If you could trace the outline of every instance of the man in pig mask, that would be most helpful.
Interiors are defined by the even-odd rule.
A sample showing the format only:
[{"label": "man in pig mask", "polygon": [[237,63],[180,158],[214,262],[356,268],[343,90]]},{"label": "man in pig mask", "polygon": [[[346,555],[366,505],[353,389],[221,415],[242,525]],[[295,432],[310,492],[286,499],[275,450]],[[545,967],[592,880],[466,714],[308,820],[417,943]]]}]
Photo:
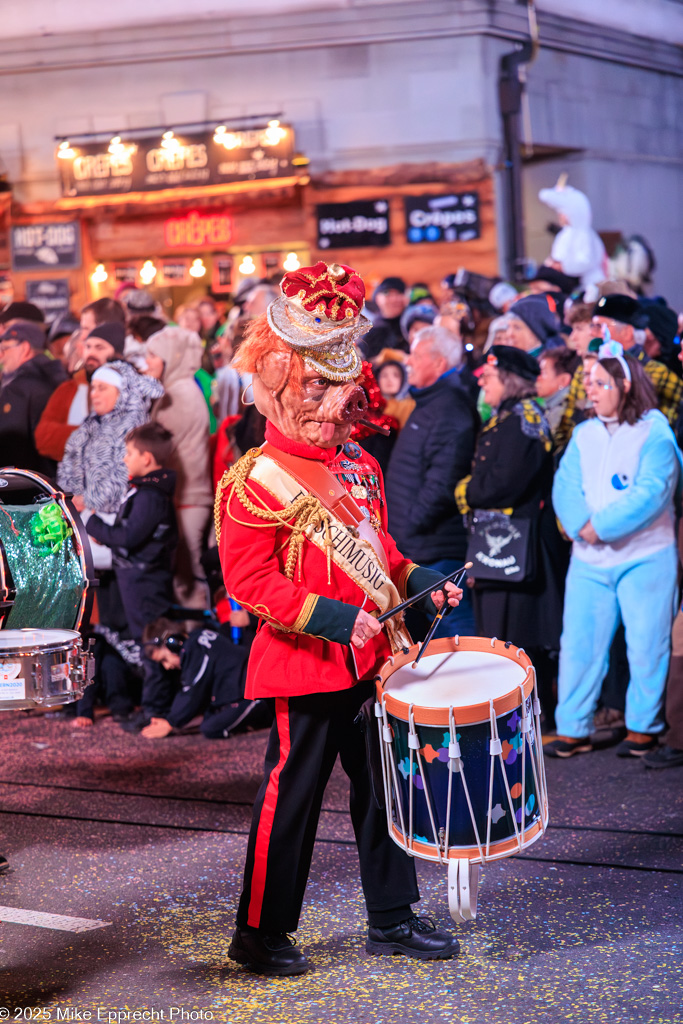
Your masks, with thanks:
[{"label": "man in pig mask", "polygon": [[[245,696],[272,699],[275,716],[265,760],[265,775],[254,805],[241,900],[228,956],[260,973],[279,976],[305,973],[312,965],[287,934],[297,929],[324,792],[338,754],[351,783],[350,807],[370,928],[366,948],[372,954],[402,954],[418,959],[447,959],[459,952],[456,939],[413,913],[410,905],[419,899],[414,863],[389,837],[385,815],[374,803],[363,734],[355,719],[373,691],[372,679],[388,656],[411,643],[399,614],[380,624],[375,616],[439,581],[439,574],[405,560],[388,534],[382,474],[375,460],[348,437],[367,407],[355,342],[371,325],[361,314],[365,292],[361,278],[349,267],[321,262],[284,275],[282,292],[250,326],[234,363],[253,376],[254,402],[267,421],[265,444],[248,452],[223,476],[216,498],[216,529],[228,594],[262,620],[250,654]],[[450,583],[445,585],[449,604],[456,607],[463,592]],[[443,605],[444,593],[432,592],[429,608],[433,613]]]}]

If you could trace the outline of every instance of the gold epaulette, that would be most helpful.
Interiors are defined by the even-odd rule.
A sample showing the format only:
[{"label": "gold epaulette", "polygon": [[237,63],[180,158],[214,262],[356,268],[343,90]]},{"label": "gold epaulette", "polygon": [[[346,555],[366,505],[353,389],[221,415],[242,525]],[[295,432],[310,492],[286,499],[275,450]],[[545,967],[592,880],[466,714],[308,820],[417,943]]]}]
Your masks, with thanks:
[{"label": "gold epaulette", "polygon": [[226,513],[233,518],[228,508],[231,499],[234,495],[248,512],[263,521],[263,526],[277,525],[291,529],[284,575],[292,581],[297,564],[300,560],[305,531],[310,527],[315,528],[322,524],[325,531],[325,544],[327,551],[328,583],[331,575],[331,560],[332,540],[329,515],[317,497],[309,493],[300,495],[284,510],[275,510],[255,503],[247,493],[247,482],[256,461],[262,453],[260,448],[252,448],[227,471],[223,475],[218,485],[214,507],[214,519],[217,543],[220,543],[221,529],[221,508],[225,497]]},{"label": "gold epaulette", "polygon": [[237,493],[238,498],[244,491],[244,485],[250,474],[254,463],[261,452],[261,448],[252,448],[243,455],[230,469],[225,471],[217,487],[214,505],[214,522],[217,542],[220,542],[221,528],[221,508],[225,494],[232,484],[238,481],[242,484]]}]

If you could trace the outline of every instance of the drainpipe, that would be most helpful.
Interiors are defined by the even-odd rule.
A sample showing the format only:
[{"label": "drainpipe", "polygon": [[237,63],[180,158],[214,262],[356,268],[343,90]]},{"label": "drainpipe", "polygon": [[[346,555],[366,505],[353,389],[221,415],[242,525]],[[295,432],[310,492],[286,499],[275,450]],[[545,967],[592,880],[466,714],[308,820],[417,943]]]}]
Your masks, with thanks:
[{"label": "drainpipe", "polygon": [[522,279],[525,254],[521,174],[522,168],[520,140],[525,77],[525,66],[535,59],[539,47],[534,0],[527,0],[530,34],[530,38],[517,46],[515,50],[501,56],[498,84],[499,105],[503,130],[503,197],[505,228],[505,268],[508,279],[513,282]]}]

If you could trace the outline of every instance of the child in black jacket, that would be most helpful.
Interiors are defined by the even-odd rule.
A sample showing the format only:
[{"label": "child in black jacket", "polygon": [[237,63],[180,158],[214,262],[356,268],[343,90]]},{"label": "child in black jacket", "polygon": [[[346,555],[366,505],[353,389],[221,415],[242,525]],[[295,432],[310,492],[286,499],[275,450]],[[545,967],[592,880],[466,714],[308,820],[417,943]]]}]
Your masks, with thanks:
[{"label": "child in black jacket", "polygon": [[185,726],[198,715],[203,715],[200,731],[208,739],[225,738],[238,729],[246,726],[259,728],[270,724],[272,718],[266,701],[244,699],[244,691],[249,645],[238,646],[222,633],[201,626],[187,635],[177,624],[162,618],[146,627],[143,636],[146,655],[169,671],[180,671],[180,687],[166,716],[154,718],[140,735],[148,739],[162,739]]},{"label": "child in black jacket", "polygon": [[[124,458],[131,484],[113,524],[107,524],[96,515],[90,516],[85,529],[96,541],[112,550],[114,569],[131,636],[141,645],[144,626],[167,613],[173,601],[172,579],[177,539],[177,530],[173,499],[176,473],[164,467],[169,461],[173,443],[172,434],[157,423],[149,422],[130,431],[126,437],[126,454]],[[140,728],[154,716],[162,716],[170,707],[173,697],[171,678],[160,666],[143,655],[144,677],[142,700],[143,713],[134,724]]]}]

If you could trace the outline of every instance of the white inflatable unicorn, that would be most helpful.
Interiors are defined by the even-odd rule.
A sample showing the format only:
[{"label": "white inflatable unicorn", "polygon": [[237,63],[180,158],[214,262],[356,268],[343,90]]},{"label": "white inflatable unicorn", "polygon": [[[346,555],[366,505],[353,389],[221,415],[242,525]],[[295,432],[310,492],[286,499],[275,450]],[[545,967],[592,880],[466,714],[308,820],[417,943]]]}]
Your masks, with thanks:
[{"label": "white inflatable unicorn", "polygon": [[562,175],[555,187],[542,189],[539,193],[540,200],[557,211],[562,228],[554,239],[549,260],[567,275],[579,278],[584,289],[588,291],[588,298],[597,298],[597,285],[607,277],[607,255],[602,241],[592,227],[592,212],[590,202],[585,194],[572,186],[566,185],[566,176]]}]

